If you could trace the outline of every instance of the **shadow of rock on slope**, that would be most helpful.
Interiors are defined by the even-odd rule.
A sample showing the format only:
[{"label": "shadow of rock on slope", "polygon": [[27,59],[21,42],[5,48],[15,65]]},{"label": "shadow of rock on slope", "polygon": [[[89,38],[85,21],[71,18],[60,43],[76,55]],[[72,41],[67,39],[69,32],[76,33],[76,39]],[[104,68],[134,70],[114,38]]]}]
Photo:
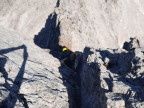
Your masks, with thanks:
[{"label": "shadow of rock on slope", "polygon": [[118,108],[121,107],[130,108],[143,107],[144,105],[144,81],[143,83],[144,77],[144,48],[140,48],[139,46],[136,48],[132,48],[132,50],[128,51],[127,51],[120,49],[112,49],[102,50],[100,49],[98,50],[91,48],[86,47],[83,54],[83,68],[81,76],[81,90],[82,108],[101,108],[114,107]]},{"label": "shadow of rock on slope", "polygon": [[58,51],[60,48],[59,43],[60,29],[59,25],[60,27],[60,21],[58,24],[56,23],[57,19],[57,15],[55,12],[49,15],[47,20],[46,21],[45,27],[34,37],[34,43],[38,46],[42,48],[54,50]]},{"label": "shadow of rock on slope", "polygon": [[100,72],[100,68],[98,63],[94,61],[94,58],[92,57],[93,53],[90,49],[91,48],[86,47],[84,50],[83,55],[83,68],[81,78],[82,78],[81,81],[81,100],[82,98],[81,102],[82,106],[80,107],[85,108],[107,108],[107,97],[105,95],[104,91],[105,91],[101,86]]},{"label": "shadow of rock on slope", "polygon": [[[119,74],[118,73],[122,75],[122,76],[126,76],[130,71],[132,67],[131,61],[133,60],[135,56],[135,52],[134,51],[128,52],[119,52],[117,48],[115,51],[115,49],[113,50],[95,50],[100,53],[101,56],[105,66],[106,65],[107,65],[107,69],[113,73]],[[108,60],[108,64],[106,63],[107,61],[105,60]]]},{"label": "shadow of rock on slope", "polygon": [[57,0],[56,7],[59,7],[60,3],[60,0]]},{"label": "shadow of rock on slope", "polygon": [[144,91],[143,93],[144,87],[143,89],[144,84],[143,79],[144,81],[144,48],[140,47],[140,42],[134,39],[130,39],[132,40],[128,43],[123,45],[126,45],[126,47],[123,47],[127,50],[119,49],[110,49],[104,50],[98,49],[100,50],[94,50],[96,56],[95,60],[99,63],[101,64],[101,78],[103,85],[103,86],[106,90],[105,89],[105,93],[109,98],[107,99],[112,100],[112,101],[108,104],[112,106],[117,103],[118,107],[120,107],[120,105],[124,105],[122,106],[127,108],[138,107],[143,107],[144,105]]},{"label": "shadow of rock on slope", "polygon": [[78,73],[74,71],[65,65],[66,66],[63,66],[59,67],[59,71],[63,77],[63,83],[67,88],[67,89],[69,100],[68,99],[69,104],[69,108],[81,108],[81,92],[80,79]]},{"label": "shadow of rock on slope", "polygon": [[[143,64],[143,56],[142,49],[135,49],[128,52],[123,52],[116,50],[112,50],[108,51],[104,50],[98,51],[98,50],[96,51],[100,52],[104,65],[105,63],[106,57],[109,61],[107,65],[107,69],[113,74],[117,74],[118,76],[117,81],[121,82],[126,85],[129,86],[130,90],[127,91],[131,91],[127,93],[131,95],[127,96],[126,95],[128,94],[122,94],[124,95],[124,99],[126,103],[131,100],[129,99],[132,98],[138,101],[144,101],[144,95],[143,88],[144,84],[143,82],[144,78],[144,74],[143,70],[144,68],[142,64]],[[131,97],[133,91],[134,95],[135,93],[134,97]],[[113,90],[115,90],[114,88]]]},{"label": "shadow of rock on slope", "polygon": [[[1,86],[5,87],[7,91],[8,89],[9,93],[7,97],[3,98],[3,100],[1,100],[0,107],[3,108],[14,108],[18,98],[20,102],[21,101],[24,107],[27,108],[28,108],[28,105],[26,100],[22,94],[19,94],[19,92],[21,85],[23,81],[23,76],[25,71],[25,67],[28,55],[27,51],[27,47],[25,45],[21,45],[23,46],[16,47],[5,49],[0,50],[0,55],[4,57],[2,58],[0,58],[0,70],[3,75],[5,81],[4,82]],[[12,52],[16,50],[20,50],[18,49],[23,49],[24,51],[23,55],[23,59],[24,59],[22,64],[16,77],[14,81],[11,80],[13,79],[8,78],[8,71],[7,73],[4,67],[6,63],[7,59],[6,56],[3,55],[11,52]],[[11,86],[8,82],[8,80],[12,82],[13,84],[13,86]]]},{"label": "shadow of rock on slope", "polygon": [[[52,55],[59,60],[60,57],[62,52],[62,48],[59,44],[60,28],[60,22],[57,23],[57,15],[55,12],[49,15],[47,20],[46,21],[45,27],[39,32],[39,34],[34,37],[34,43],[41,48],[48,49],[50,49],[50,54]],[[59,71],[62,76],[63,84],[66,86],[69,100],[69,108],[80,108],[80,97],[81,99],[80,92],[80,82],[78,73],[77,73],[65,65],[66,66],[61,67],[60,65],[59,70]],[[57,5],[58,7],[60,1],[58,0]]]},{"label": "shadow of rock on slope", "polygon": [[2,75],[0,76],[3,76],[4,80],[3,79],[4,82],[3,83],[1,82],[3,85],[7,79],[8,80],[12,81],[9,77],[8,79],[8,74],[5,69],[6,68],[4,68],[7,61],[7,57],[0,57],[0,71]]}]

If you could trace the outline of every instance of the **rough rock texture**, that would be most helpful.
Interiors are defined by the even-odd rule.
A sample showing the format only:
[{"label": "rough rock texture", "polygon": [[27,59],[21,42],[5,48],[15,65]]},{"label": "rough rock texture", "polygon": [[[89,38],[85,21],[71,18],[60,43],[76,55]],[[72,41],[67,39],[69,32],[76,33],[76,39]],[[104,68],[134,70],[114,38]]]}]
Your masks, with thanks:
[{"label": "rough rock texture", "polygon": [[[0,38],[1,36],[0,43],[0,96],[0,107],[3,108],[9,108],[13,107],[24,108],[22,107],[29,108],[68,108],[68,107],[72,108],[76,108],[76,102],[73,101],[78,99],[73,95],[75,95],[75,91],[79,89],[79,87],[76,82],[77,80],[76,73],[72,71],[72,70],[66,67],[61,67],[59,61],[51,55],[49,54],[49,50],[43,50],[38,47],[34,44],[32,40],[28,40],[21,35],[13,31],[10,31],[1,27],[0,28]],[[75,90],[73,86],[75,86],[76,90]]]},{"label": "rough rock texture", "polygon": [[57,0],[40,0],[42,1],[36,0],[0,0],[0,25],[5,26],[3,27],[11,28],[27,36],[27,38],[33,39],[33,35],[37,34],[41,29],[44,25],[46,20],[51,12],[53,12],[55,5],[56,7]]},{"label": "rough rock texture", "polygon": [[[139,36],[142,41],[144,37],[143,35],[144,33],[143,27],[144,29],[144,21],[143,23],[144,15],[144,0],[129,0],[125,1],[121,0],[78,0],[77,1],[73,0],[40,0],[42,1],[36,0],[12,0],[8,1],[4,0],[0,0],[0,25],[13,29],[19,32],[24,34],[28,37],[32,39],[34,35],[38,34],[42,27],[44,27],[46,19],[48,19],[48,16],[55,11],[58,16],[56,20],[58,24],[60,21],[60,34],[59,38],[60,38],[59,44],[66,46],[74,51],[82,51],[87,46],[95,48],[115,48],[122,47],[124,42],[131,37]],[[51,40],[51,37],[47,36],[47,41]],[[47,43],[46,46],[47,48]]]},{"label": "rough rock texture", "polygon": [[95,48],[115,48],[122,47],[124,42],[127,40],[128,41],[130,37],[138,36],[141,40],[144,38],[143,33],[144,35],[144,21],[143,23],[144,15],[144,1],[142,0],[125,0],[127,1],[119,0],[90,0],[92,1],[86,0],[70,0],[64,1],[66,0],[60,0],[60,5],[56,12],[57,12],[60,23],[61,21],[60,29],[61,27],[60,43],[61,45],[65,45],[69,47],[71,49],[75,51],[83,51],[86,45],[87,46]]},{"label": "rough rock texture", "polygon": [[83,70],[81,74],[82,81],[81,85],[81,89],[82,108],[134,108],[143,108],[144,106],[144,87],[143,89],[144,84],[143,79],[144,81],[144,48],[140,46],[137,48],[133,45],[138,46],[139,44],[140,43],[135,40],[137,39],[132,39],[134,40],[129,43],[129,45],[136,49],[133,49],[129,51],[128,51],[121,49],[105,49],[107,50],[99,49],[94,49],[86,48],[85,47],[83,59],[84,57],[83,66]]},{"label": "rough rock texture", "polygon": [[[143,23],[144,15],[144,1],[142,0],[84,0],[0,0],[0,25],[3,27],[0,27],[0,102],[0,107],[48,108],[106,108],[118,108],[122,107],[131,108],[144,108],[143,77],[144,69],[143,65],[144,59],[143,51],[144,41],[144,21]],[[73,51],[84,51],[83,60],[79,66],[77,73],[66,66],[61,67],[59,60],[60,50],[63,44]],[[137,38],[131,38],[130,42],[125,42],[131,37],[136,37]],[[125,49],[115,49],[123,47]]]}]

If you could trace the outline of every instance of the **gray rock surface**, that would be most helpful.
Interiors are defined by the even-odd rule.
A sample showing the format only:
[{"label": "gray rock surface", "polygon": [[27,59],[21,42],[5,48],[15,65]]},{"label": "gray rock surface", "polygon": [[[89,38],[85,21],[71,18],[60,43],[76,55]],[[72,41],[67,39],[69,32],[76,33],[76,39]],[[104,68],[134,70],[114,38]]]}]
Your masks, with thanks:
[{"label": "gray rock surface", "polygon": [[60,23],[61,21],[60,29],[61,27],[60,43],[61,45],[65,45],[69,47],[71,49],[75,51],[83,51],[83,49],[87,46],[95,48],[122,48],[124,42],[129,40],[130,37],[134,37],[137,36],[143,41],[144,35],[143,25],[144,13],[144,1],[142,0],[129,0],[125,1],[121,0],[90,0],[92,1],[86,0],[79,0],[75,1],[71,0],[67,1],[63,0],[60,0],[60,5],[56,12],[57,12]]},{"label": "gray rock surface", "polygon": [[[143,108],[144,106],[144,95],[143,90],[144,82],[143,84],[144,76],[144,60],[143,62],[144,55],[143,50],[144,52],[144,48],[140,46],[138,47],[134,47],[133,44],[136,45],[137,41],[136,42],[134,38],[132,42],[131,40],[128,44],[134,48],[133,50],[128,51],[121,49],[105,49],[107,50],[99,49],[91,49],[87,47],[84,51],[83,61],[83,70],[81,76],[82,80],[81,83],[82,103],[82,108],[99,108],[97,107],[104,108]],[[109,59],[108,62],[105,63],[105,59]]]},{"label": "gray rock surface", "polygon": [[66,67],[60,67],[60,63],[58,59],[54,58],[50,53],[49,55],[49,50],[44,50],[38,47],[31,41],[27,39],[23,36],[13,31],[0,27],[0,38],[1,36],[0,45],[0,73],[1,71],[0,78],[0,92],[1,96],[0,101],[0,106],[6,108],[6,107],[10,108],[13,107],[24,108],[22,107],[29,108],[66,108],[71,107],[75,108],[75,104],[74,100],[75,90],[73,86],[77,86],[77,90],[79,87],[76,82],[76,77],[73,76],[74,71]]},{"label": "gray rock surface", "polygon": [[[125,0],[127,1],[119,0],[83,0],[0,0],[0,107],[9,108],[13,107],[24,108],[83,108],[143,108],[144,106],[143,78],[144,68],[144,29],[143,31],[144,25],[144,0]],[[74,51],[83,51],[83,55],[80,58],[77,72],[64,65],[63,68],[60,64],[59,59],[61,52],[61,46],[65,46]],[[130,42],[124,42],[129,40],[131,36]]]},{"label": "gray rock surface", "polygon": [[[143,23],[144,15],[144,4],[143,0],[129,0],[125,1],[119,0],[76,0],[78,1],[72,0],[67,1],[63,0],[40,0],[42,1],[36,0],[12,0],[8,1],[4,0],[0,0],[0,25],[6,27],[11,28],[27,36],[28,39],[33,39],[33,36],[38,34],[45,25],[46,21],[49,15],[55,11],[57,15],[56,24],[60,23],[60,29],[59,44],[64,45],[74,51],[82,51],[87,46],[95,48],[118,48],[118,47],[122,48],[124,42],[129,40],[130,37],[138,36],[140,40],[144,40],[144,35],[143,37],[144,32],[143,27],[144,29],[144,21]],[[49,41],[48,36],[46,41]]]},{"label": "gray rock surface", "polygon": [[38,33],[45,24],[45,20],[47,19],[49,14],[54,11],[54,7],[56,6],[57,0],[40,0],[42,1],[36,0],[1,0],[0,3],[0,25],[2,25],[4,27],[10,28],[27,36],[27,38],[32,39],[33,39],[33,36]]}]

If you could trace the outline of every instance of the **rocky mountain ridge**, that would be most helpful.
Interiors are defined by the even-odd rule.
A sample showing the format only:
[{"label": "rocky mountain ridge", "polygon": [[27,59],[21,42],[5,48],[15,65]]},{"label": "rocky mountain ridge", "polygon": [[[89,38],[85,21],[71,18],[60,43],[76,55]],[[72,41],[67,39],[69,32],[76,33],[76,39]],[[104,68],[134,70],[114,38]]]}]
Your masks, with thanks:
[{"label": "rocky mountain ridge", "polygon": [[104,108],[143,108],[144,104],[143,101],[143,85],[144,75],[143,77],[144,70],[144,66],[143,68],[144,63],[144,59],[143,58],[144,54],[143,52],[144,48],[140,46],[137,40],[138,39],[132,39],[129,44],[130,48],[125,46],[126,50],[120,49],[104,49],[106,50],[100,49],[95,49],[85,48],[84,55],[84,59],[85,61],[83,66],[82,77],[81,89],[82,91],[82,108],[88,108],[86,107],[95,108],[99,107]]},{"label": "rocky mountain ridge", "polygon": [[[0,3],[0,28],[0,80],[0,90],[1,100],[0,106],[9,108],[13,107],[24,108],[97,108],[143,108],[144,104],[143,86],[143,75],[144,71],[143,62],[144,48],[143,31],[143,18],[144,20],[143,11],[144,2],[141,0],[129,0],[125,1],[119,0],[92,0],[91,2],[87,0],[70,1],[60,0],[53,0],[49,1],[45,0],[37,1],[39,0],[15,0],[9,1],[1,0]],[[65,65],[61,66],[59,59],[61,52],[61,46],[64,45],[73,51],[77,51],[81,53],[78,69],[74,71]],[[130,37],[130,42],[128,41]]]}]

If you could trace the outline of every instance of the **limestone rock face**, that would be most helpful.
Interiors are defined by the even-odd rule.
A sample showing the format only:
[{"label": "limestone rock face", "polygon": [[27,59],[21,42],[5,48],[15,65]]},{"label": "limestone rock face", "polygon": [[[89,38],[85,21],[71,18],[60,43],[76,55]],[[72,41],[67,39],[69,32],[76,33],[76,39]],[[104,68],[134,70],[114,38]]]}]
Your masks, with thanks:
[{"label": "limestone rock face", "polygon": [[[95,108],[99,107],[104,108],[138,108],[143,108],[144,106],[144,97],[143,90],[144,82],[143,84],[144,76],[144,52],[143,54],[144,48],[140,46],[139,48],[135,47],[132,48],[136,48],[130,51],[128,51],[121,49],[105,49],[107,50],[99,49],[95,49],[85,48],[83,57],[84,61],[83,66],[83,70],[81,74],[82,81],[81,85],[82,101],[82,108]],[[130,42],[130,46],[138,44],[137,43],[134,38],[133,40],[135,40]]]},{"label": "limestone rock face", "polygon": [[44,27],[45,23],[46,20],[51,12],[53,12],[54,8],[56,5],[57,1],[55,0],[40,0],[42,1],[36,0],[1,0],[0,3],[0,25],[2,25],[4,27],[10,28],[16,30],[18,32],[27,36],[27,38],[33,39],[33,35],[38,34],[39,31]]},{"label": "limestone rock face", "polygon": [[[20,108],[69,108],[128,108],[144,108],[144,84],[143,80],[144,76],[144,23],[144,0],[65,0],[0,0],[0,107],[7,108],[17,107]],[[61,47],[66,45],[70,50],[80,52],[80,58],[78,66],[78,69],[73,70],[65,65],[61,66],[59,59],[61,55]]]},{"label": "limestone rock face", "polygon": [[141,39],[141,41],[144,37],[143,35],[144,33],[143,26],[144,26],[143,22],[144,16],[143,17],[144,12],[143,9],[144,1],[142,0],[136,1],[138,0],[129,0],[125,1],[119,0],[90,0],[92,1],[86,0],[79,0],[75,1],[69,0],[71,1],[60,0],[60,5],[57,11],[59,18],[58,20],[61,22],[61,29],[60,44],[68,46],[71,50],[77,51],[77,50],[81,51],[86,47],[84,46],[88,46],[96,48],[115,48],[122,47],[124,42],[127,40],[128,41],[130,37],[133,37],[138,35]]},{"label": "limestone rock face", "polygon": [[[0,0],[0,25],[6,27],[11,28],[23,34],[32,39],[34,35],[37,35],[45,25],[46,21],[49,15],[55,11],[57,16],[56,20],[60,25],[60,29],[59,44],[63,46],[64,45],[70,49],[74,51],[82,51],[87,46],[95,48],[118,48],[118,47],[122,48],[124,42],[127,41],[131,37],[138,36],[140,40],[144,40],[144,35],[143,37],[144,32],[143,28],[144,24],[143,25],[144,13],[144,4],[143,0],[138,0],[140,1],[135,0],[131,1],[131,0],[124,1],[120,0],[80,0],[76,1],[72,0],[64,1],[66,0],[41,0],[40,2],[37,0],[10,0],[12,1]],[[52,40],[54,36],[50,37],[48,34],[47,39],[47,43]],[[46,43],[46,47],[48,46]]]},{"label": "limestone rock face", "polygon": [[[71,76],[73,72],[71,69],[67,68],[60,68],[60,62],[55,58],[51,55],[49,54],[49,50],[43,50],[35,45],[32,41],[26,39],[21,35],[13,31],[0,27],[0,81],[0,107],[3,108],[10,108],[12,107],[25,108],[67,108],[71,105],[74,108],[75,105],[72,99],[74,95],[74,91],[72,86],[76,85],[74,77],[69,77]],[[66,81],[70,79],[69,83]]]}]

